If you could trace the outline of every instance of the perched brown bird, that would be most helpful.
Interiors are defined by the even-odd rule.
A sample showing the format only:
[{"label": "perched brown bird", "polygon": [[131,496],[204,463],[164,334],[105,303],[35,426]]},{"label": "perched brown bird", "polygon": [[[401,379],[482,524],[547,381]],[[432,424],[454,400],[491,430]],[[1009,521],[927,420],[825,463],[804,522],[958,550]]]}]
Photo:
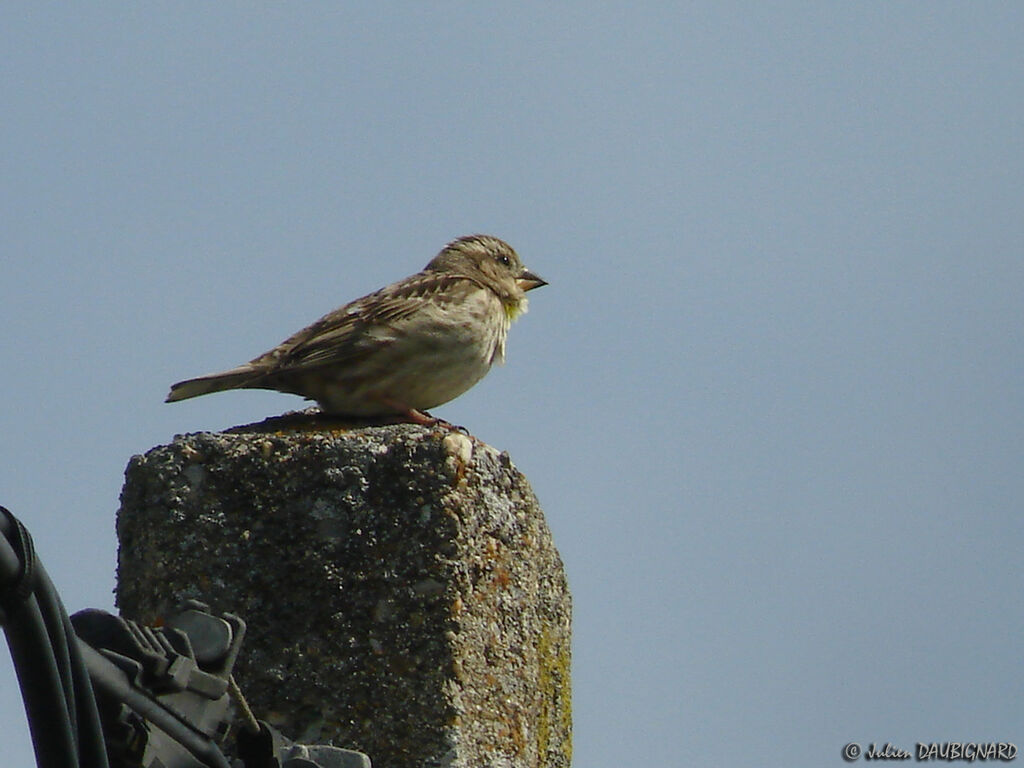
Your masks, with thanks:
[{"label": "perched brown bird", "polygon": [[498,237],[472,234],[449,243],[422,271],[336,309],[267,352],[239,367],[173,384],[166,401],[173,402],[223,390],[249,388],[275,390],[316,400],[325,413],[357,417],[399,415],[418,423],[435,423],[424,411],[454,399],[483,378],[493,364],[504,362],[506,337],[511,321],[528,310],[526,292],[547,283],[524,267],[515,251]]}]

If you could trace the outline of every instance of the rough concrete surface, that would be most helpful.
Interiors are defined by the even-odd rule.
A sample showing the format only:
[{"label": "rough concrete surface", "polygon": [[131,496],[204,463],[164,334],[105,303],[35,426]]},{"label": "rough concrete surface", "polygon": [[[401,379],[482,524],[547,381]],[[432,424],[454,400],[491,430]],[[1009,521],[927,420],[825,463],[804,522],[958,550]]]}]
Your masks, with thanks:
[{"label": "rough concrete surface", "polygon": [[186,434],[129,461],[118,519],[119,553],[117,600],[123,616],[154,623],[188,597],[243,616],[249,626],[236,675],[256,713],[299,741],[329,743],[367,752],[376,768],[416,766],[569,766],[571,758],[570,667],[570,598],[558,553],[532,489],[505,454],[449,428],[411,425],[333,427],[300,414],[222,433]]}]

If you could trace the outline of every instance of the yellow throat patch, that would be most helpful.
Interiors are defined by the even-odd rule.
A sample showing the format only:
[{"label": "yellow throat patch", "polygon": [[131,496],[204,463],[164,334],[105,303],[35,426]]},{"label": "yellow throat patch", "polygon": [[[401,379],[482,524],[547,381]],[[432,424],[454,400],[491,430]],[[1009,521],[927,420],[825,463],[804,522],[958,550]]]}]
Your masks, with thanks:
[{"label": "yellow throat patch", "polygon": [[504,307],[506,315],[511,322],[517,319],[520,315],[525,314],[528,310],[528,301],[526,297],[524,297],[518,301],[508,301],[504,302]]}]

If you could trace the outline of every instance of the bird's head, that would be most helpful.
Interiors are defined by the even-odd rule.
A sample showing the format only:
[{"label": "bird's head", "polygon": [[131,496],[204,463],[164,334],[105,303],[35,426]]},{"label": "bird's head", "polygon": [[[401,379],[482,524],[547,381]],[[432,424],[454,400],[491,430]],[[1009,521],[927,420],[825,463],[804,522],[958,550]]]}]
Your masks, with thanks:
[{"label": "bird's head", "polygon": [[481,283],[493,291],[502,301],[511,320],[527,310],[526,291],[548,284],[543,279],[526,268],[513,248],[501,239],[487,235],[477,234],[461,237],[451,242],[426,266],[428,270],[464,275]]}]

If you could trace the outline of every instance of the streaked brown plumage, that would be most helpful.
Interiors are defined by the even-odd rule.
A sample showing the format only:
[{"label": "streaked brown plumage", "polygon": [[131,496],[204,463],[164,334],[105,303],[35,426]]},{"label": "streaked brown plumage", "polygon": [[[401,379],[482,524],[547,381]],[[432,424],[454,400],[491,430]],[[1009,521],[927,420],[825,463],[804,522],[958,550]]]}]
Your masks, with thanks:
[{"label": "streaked brown plumage", "polygon": [[273,349],[239,367],[173,384],[167,403],[223,390],[247,388],[267,389],[296,394],[318,402],[326,413],[349,416],[401,415],[423,424],[433,421],[422,412],[454,399],[479,381],[495,362],[504,361],[506,335],[512,320],[527,309],[526,292],[547,283],[525,268],[509,244],[488,235],[472,235],[450,242],[422,271],[338,308],[292,336]]}]

